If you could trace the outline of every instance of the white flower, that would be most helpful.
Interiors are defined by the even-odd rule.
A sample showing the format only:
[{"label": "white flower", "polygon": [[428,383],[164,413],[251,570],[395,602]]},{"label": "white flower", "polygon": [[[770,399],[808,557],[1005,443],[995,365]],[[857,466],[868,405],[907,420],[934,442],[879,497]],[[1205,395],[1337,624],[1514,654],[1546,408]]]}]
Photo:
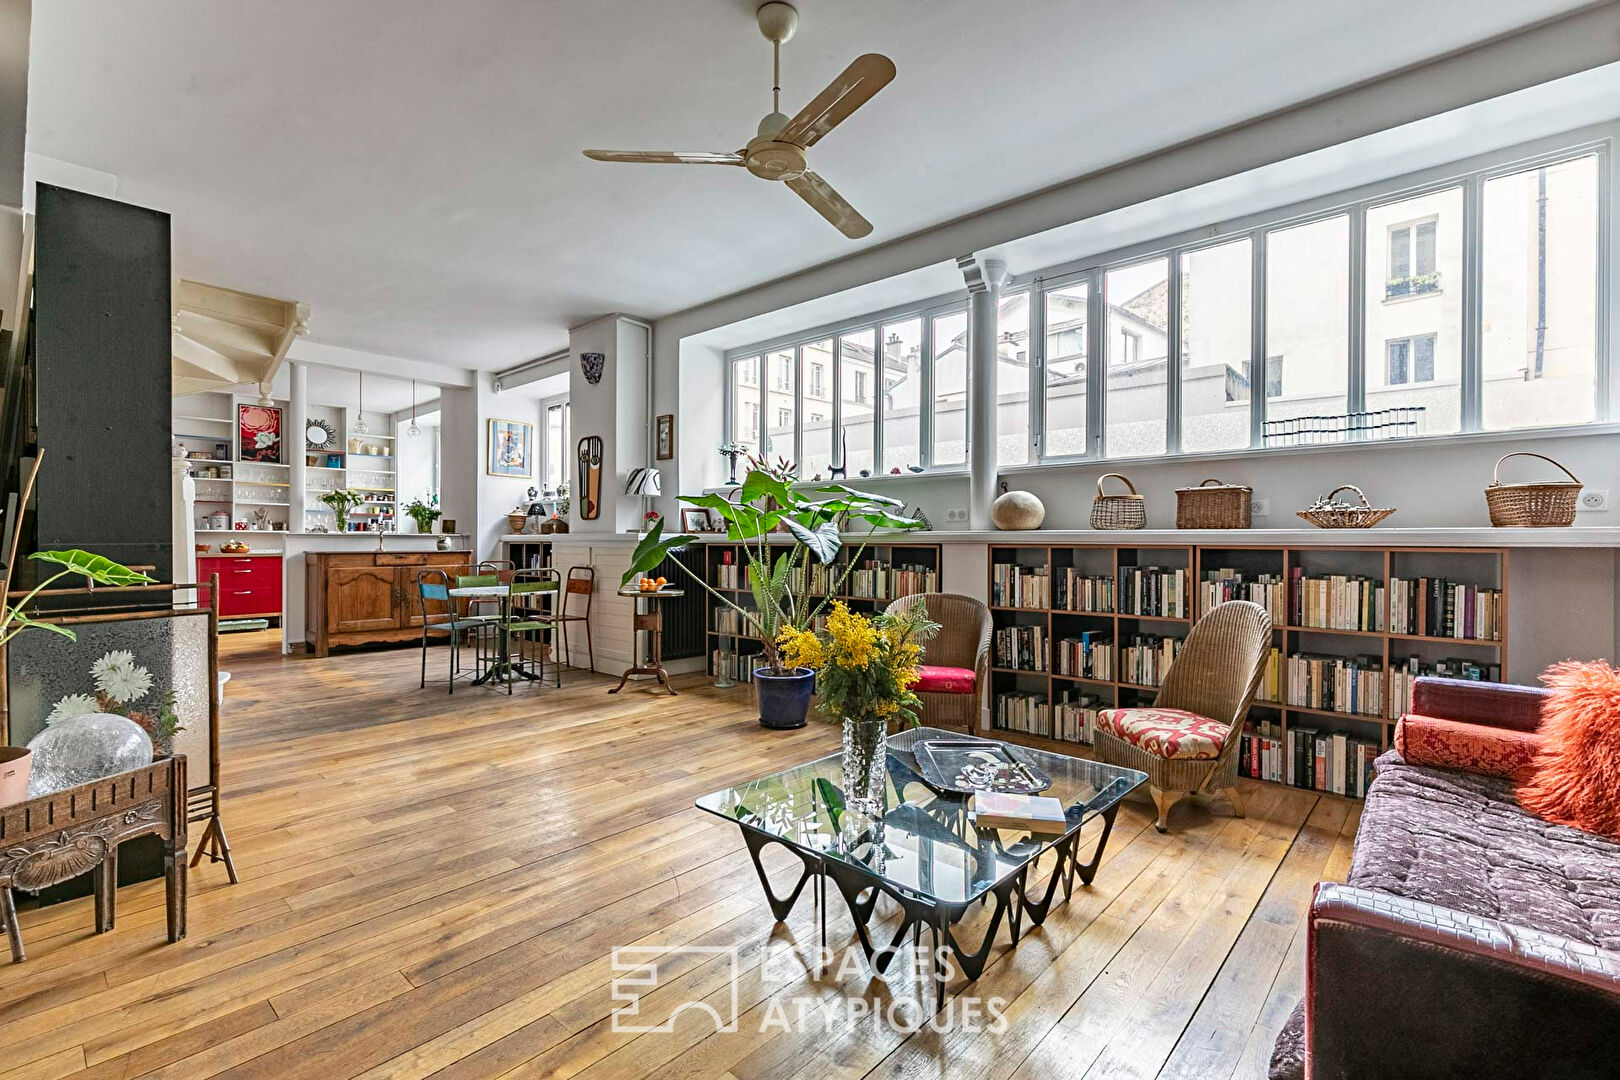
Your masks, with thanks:
[{"label": "white flower", "polygon": [[255,448],[260,449],[268,448],[275,443],[276,436],[273,432],[261,430],[255,434]]},{"label": "white flower", "polygon": [[99,704],[93,696],[81,694],[71,694],[60,699],[46,718],[46,723],[50,724],[80,716],[101,712]]},{"label": "white flower", "polygon": [[127,650],[114,650],[105,654],[92,665],[91,671],[97,689],[119,703],[127,704],[140,700],[152,686],[152,678],[147,669],[136,665],[132,653]]}]

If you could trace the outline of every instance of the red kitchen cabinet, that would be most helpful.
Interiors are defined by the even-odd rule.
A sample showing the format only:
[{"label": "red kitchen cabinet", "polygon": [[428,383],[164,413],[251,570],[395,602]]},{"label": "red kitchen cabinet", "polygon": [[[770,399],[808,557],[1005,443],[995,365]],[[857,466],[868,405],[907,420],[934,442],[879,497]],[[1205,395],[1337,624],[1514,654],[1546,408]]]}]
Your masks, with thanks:
[{"label": "red kitchen cabinet", "polygon": [[[278,618],[282,615],[283,595],[283,561],[281,555],[221,555],[197,557],[197,580],[206,582],[212,574],[218,573],[220,580],[219,614],[221,618],[267,617]],[[203,598],[206,603],[207,590],[203,589]]]}]

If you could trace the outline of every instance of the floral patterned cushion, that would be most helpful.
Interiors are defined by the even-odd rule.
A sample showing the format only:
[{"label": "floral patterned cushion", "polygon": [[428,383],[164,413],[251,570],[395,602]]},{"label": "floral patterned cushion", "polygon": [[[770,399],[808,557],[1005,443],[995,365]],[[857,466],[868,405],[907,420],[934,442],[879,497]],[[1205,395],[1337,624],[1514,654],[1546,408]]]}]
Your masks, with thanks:
[{"label": "floral patterned cushion", "polygon": [[1185,710],[1146,707],[1103,710],[1098,713],[1097,727],[1151,754],[1168,759],[1212,759],[1217,757],[1230,730],[1228,725]]},{"label": "floral patterned cushion", "polygon": [[919,680],[913,689],[919,692],[930,692],[956,694],[972,694],[975,688],[975,674],[972,669],[955,667],[930,665],[919,665],[917,669]]}]

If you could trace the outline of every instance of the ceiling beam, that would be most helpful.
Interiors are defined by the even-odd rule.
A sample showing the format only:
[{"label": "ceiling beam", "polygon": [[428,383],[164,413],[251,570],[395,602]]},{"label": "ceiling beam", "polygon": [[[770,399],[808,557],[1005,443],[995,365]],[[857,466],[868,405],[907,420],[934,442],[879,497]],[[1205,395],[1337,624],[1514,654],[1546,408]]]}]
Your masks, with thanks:
[{"label": "ceiling beam", "polygon": [[470,388],[476,385],[478,373],[474,370],[313,342],[306,337],[294,340],[285,358],[295,362],[380,375],[399,380],[411,380],[443,387]]}]

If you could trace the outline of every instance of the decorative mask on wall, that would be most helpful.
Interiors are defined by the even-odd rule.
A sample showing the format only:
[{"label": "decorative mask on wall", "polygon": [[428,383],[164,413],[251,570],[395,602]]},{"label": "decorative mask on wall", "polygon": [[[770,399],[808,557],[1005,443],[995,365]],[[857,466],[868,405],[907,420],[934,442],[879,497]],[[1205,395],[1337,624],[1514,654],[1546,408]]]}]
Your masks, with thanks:
[{"label": "decorative mask on wall", "polygon": [[599,384],[605,369],[605,354],[598,352],[585,352],[580,354],[580,360],[582,371],[588,383],[592,385]]}]

